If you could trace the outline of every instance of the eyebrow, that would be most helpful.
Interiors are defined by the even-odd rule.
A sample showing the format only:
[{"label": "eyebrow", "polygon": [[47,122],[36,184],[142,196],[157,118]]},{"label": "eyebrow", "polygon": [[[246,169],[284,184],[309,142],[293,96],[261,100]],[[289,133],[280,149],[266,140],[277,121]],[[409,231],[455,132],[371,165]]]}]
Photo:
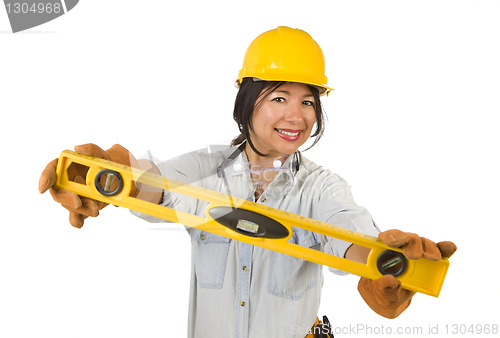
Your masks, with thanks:
[{"label": "eyebrow", "polygon": [[[290,95],[290,92],[283,90],[276,90],[273,92],[278,93],[283,93],[289,95]],[[302,97],[313,97],[313,94],[306,94]]]}]

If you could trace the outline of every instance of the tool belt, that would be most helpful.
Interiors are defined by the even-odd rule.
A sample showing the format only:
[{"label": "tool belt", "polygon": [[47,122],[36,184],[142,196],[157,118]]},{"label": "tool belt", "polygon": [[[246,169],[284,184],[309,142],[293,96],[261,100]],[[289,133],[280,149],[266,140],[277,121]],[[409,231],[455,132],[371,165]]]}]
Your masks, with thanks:
[{"label": "tool belt", "polygon": [[310,331],[310,333],[304,338],[334,338],[331,326],[327,316],[323,316],[323,321],[320,321],[318,317]]}]

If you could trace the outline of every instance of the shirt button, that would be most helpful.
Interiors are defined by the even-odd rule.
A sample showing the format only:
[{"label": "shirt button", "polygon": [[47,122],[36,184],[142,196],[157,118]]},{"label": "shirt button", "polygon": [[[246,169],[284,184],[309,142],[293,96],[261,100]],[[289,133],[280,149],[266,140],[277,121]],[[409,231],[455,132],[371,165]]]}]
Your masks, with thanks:
[{"label": "shirt button", "polygon": [[261,200],[261,202],[265,202],[266,201],[266,197],[262,197]]},{"label": "shirt button", "polygon": [[240,306],[244,307],[245,306],[245,302],[243,301],[241,301],[240,304]]},{"label": "shirt button", "polygon": [[247,266],[243,266],[243,271],[247,271],[247,269],[248,271]]}]

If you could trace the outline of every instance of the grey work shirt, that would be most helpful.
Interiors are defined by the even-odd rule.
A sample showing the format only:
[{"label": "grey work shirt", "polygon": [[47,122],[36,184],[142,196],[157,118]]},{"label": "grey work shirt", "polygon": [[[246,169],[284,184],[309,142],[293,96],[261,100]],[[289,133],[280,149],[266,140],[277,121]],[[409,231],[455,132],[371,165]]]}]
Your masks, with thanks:
[{"label": "grey work shirt", "polygon": [[[193,338],[235,338],[290,337],[303,338],[315,321],[319,307],[323,277],[320,265],[192,228],[187,228],[192,244],[192,267],[188,327],[188,337]],[[293,187],[285,196],[273,197],[265,192],[255,202],[373,236],[379,232],[367,210],[354,203],[348,184],[339,176],[301,156],[299,169],[296,173]],[[161,163],[156,163],[163,176],[217,191],[227,193],[226,186],[217,173],[217,168],[237,147],[195,151]],[[301,245],[343,257],[350,243],[294,227],[293,237],[288,241]],[[171,208],[204,217],[207,202],[165,191],[162,204]],[[244,173],[228,178],[231,195],[246,198],[251,175]],[[159,222],[163,220],[139,213],[132,213],[151,222]],[[278,176],[269,185],[285,184]],[[245,160],[244,151],[236,158],[235,162]],[[292,156],[289,156],[284,165],[291,165]],[[331,269],[335,274],[346,274],[341,271]]]}]

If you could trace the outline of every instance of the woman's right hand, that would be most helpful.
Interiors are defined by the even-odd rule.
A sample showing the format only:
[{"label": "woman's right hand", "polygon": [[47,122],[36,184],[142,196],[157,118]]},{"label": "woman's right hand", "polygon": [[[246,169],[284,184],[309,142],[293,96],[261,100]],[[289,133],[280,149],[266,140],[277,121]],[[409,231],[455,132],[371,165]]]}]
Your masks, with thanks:
[{"label": "woman's right hand", "polygon": [[[107,205],[106,203],[80,196],[75,193],[70,191],[57,189],[53,187],[56,181],[57,176],[56,171],[58,159],[55,159],[46,166],[41,175],[39,182],[39,190],[43,195],[48,189],[53,199],[69,211],[69,220],[71,225],[77,228],[81,228],[85,220],[88,216],[95,217],[99,215],[99,211]],[[136,161],[132,154],[126,149],[120,145],[116,144],[106,151],[94,144],[90,144],[79,145],[74,148],[78,154],[102,158],[108,160],[129,166],[135,166]],[[78,164],[73,164],[68,169],[68,175],[69,179],[76,182],[85,184],[85,179],[88,168]]]},{"label": "woman's right hand", "polygon": [[[361,276],[358,286],[358,290],[364,300],[375,312],[384,317],[392,319],[400,315],[411,303],[414,292],[401,287],[401,282],[392,275],[388,274],[373,280]],[[396,229],[392,229],[384,232],[379,233],[378,238],[385,244],[394,248],[401,248],[405,256],[410,259],[418,259],[423,257],[427,259],[436,261],[442,258],[449,258],[456,252],[457,246],[452,242],[448,241],[436,243],[426,238],[414,234],[401,231]]]}]

